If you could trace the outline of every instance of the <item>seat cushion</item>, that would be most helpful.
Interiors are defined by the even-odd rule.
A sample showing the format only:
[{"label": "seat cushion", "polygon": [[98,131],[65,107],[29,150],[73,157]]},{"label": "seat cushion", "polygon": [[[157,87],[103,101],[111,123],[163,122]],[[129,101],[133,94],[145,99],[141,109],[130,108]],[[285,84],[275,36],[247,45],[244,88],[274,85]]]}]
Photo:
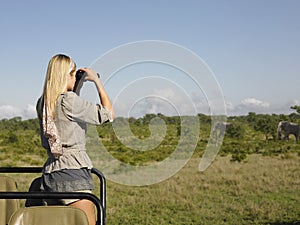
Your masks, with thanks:
[{"label": "seat cushion", "polygon": [[80,209],[74,207],[68,206],[35,206],[37,207],[32,207],[20,209],[15,212],[9,221],[9,225],[39,225],[43,224],[52,225],[88,225],[88,220],[86,214]]},{"label": "seat cushion", "polygon": [[[19,207],[19,201],[15,199],[0,199],[0,225],[6,225],[8,222],[11,216]],[[0,176],[0,191],[7,192],[12,192],[17,191],[17,185],[14,179],[10,177],[4,176]]]}]

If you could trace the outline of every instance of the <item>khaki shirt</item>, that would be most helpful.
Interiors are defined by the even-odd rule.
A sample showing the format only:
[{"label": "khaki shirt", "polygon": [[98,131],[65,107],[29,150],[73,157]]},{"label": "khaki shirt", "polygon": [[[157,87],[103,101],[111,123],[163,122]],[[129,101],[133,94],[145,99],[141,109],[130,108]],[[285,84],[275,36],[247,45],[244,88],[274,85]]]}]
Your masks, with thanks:
[{"label": "khaki shirt", "polygon": [[48,156],[49,156],[44,166],[44,173],[49,173],[64,169],[76,169],[85,168],[92,169],[92,163],[86,152],[86,134],[87,124],[99,125],[112,120],[111,112],[104,107],[98,104],[93,104],[81,98],[75,93],[70,91],[63,94],[58,98],[56,109],[55,124],[58,130],[63,148],[63,155],[56,159],[51,153],[47,138],[43,135],[42,126],[42,117],[43,101],[39,100],[37,104],[37,111],[40,122],[40,131],[42,146],[47,149]]}]

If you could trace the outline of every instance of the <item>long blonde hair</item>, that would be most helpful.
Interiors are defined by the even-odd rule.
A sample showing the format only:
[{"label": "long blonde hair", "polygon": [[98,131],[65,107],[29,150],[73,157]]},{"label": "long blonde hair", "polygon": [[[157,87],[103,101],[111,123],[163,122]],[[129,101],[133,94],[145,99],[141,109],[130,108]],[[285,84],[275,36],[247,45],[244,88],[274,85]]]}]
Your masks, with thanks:
[{"label": "long blonde hair", "polygon": [[67,74],[72,74],[76,69],[76,65],[70,57],[62,54],[58,54],[54,56],[53,56],[49,62],[48,66],[45,80],[44,84],[43,93],[44,104],[45,104],[47,110],[47,114],[52,116],[54,119],[55,115],[56,103],[58,98],[66,89],[68,82]]}]

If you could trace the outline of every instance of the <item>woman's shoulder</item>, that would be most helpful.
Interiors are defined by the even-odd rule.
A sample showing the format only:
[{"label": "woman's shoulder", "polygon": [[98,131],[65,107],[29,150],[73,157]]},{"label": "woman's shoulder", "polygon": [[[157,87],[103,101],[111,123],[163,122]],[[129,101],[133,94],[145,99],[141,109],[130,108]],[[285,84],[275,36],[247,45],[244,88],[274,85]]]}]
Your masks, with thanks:
[{"label": "woman's shoulder", "polygon": [[70,91],[63,93],[61,96],[64,98],[74,98],[78,97],[79,99],[79,97],[76,93],[72,91]]},{"label": "woman's shoulder", "polygon": [[70,91],[68,91],[60,96],[60,104],[63,109],[66,110],[72,111],[73,113],[77,110],[81,110],[87,106],[87,101],[86,101],[79,96],[74,92]]},{"label": "woman's shoulder", "polygon": [[69,92],[66,92],[60,95],[59,99],[58,100],[59,104],[64,108],[70,109],[75,105],[73,104],[79,100],[76,99],[80,98],[77,94],[71,91],[67,91]]},{"label": "woman's shoulder", "polygon": [[75,92],[70,91],[66,92],[60,95],[62,96],[60,96],[61,102],[70,103],[74,104],[75,101],[81,100],[81,99]]}]

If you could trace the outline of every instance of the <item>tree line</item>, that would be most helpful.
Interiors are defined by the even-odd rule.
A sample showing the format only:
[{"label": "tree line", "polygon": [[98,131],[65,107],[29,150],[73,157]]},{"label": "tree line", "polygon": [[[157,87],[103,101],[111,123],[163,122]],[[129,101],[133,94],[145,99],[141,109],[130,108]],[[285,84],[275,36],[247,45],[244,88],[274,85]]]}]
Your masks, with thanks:
[{"label": "tree line", "polygon": [[[280,114],[257,114],[249,111],[248,115],[233,116],[227,117],[227,122],[233,125],[226,129],[224,140],[221,148],[219,154],[224,156],[230,154],[234,161],[245,161],[248,155],[253,153],[266,155],[283,154],[293,152],[299,152],[299,144],[293,141],[285,142],[277,140],[277,126],[280,121],[288,121],[300,124],[300,107],[292,107],[297,111],[288,115]],[[130,126],[132,132],[137,138],[142,139],[148,138],[152,135],[149,129],[149,125],[159,120],[152,120],[158,118],[163,119],[167,127],[166,135],[158,147],[150,151],[136,151],[123,144],[117,137],[114,131],[113,124],[109,123],[97,127],[99,137],[103,144],[111,154],[127,163],[138,163],[142,162],[147,163],[152,160],[159,161],[169,156],[177,145],[183,130],[181,126],[181,116],[166,116],[159,113],[157,114],[147,114],[139,118],[127,118],[119,117],[114,121],[119,125]],[[8,119],[4,119],[0,120],[0,157],[3,165],[11,165],[17,162],[23,161],[32,165],[41,165],[44,161],[46,157],[46,152],[41,146],[39,131],[39,122],[37,118],[33,119],[23,120],[19,117]],[[200,131],[198,143],[195,150],[195,157],[201,157],[210,137],[212,125],[212,120],[211,116],[203,114],[196,115],[200,123]],[[197,129],[197,127],[191,124],[192,129]]]},{"label": "tree line", "polygon": [[[249,112],[248,115],[232,116],[228,116],[227,121],[234,124],[234,126],[227,128],[227,135],[233,138],[241,138],[244,132],[244,128],[246,125],[252,127],[256,131],[263,133],[267,141],[269,138],[276,139],[276,131],[279,121],[285,121],[294,122],[300,124],[300,106],[293,106],[290,108],[297,111],[288,115],[282,114],[257,114],[254,112]],[[20,117],[15,117],[10,119],[4,119],[0,120],[0,131],[31,130],[39,131],[39,122],[37,118],[33,119],[24,120]],[[164,120],[166,124],[171,125],[171,124],[180,126],[181,118],[180,116],[166,116],[160,113],[156,114],[147,114],[140,118],[126,118],[120,117],[116,119],[119,121],[126,121],[130,124],[137,126],[149,125],[151,120],[158,117]],[[211,124],[211,116],[203,114],[197,114],[198,117],[201,124]]]}]

